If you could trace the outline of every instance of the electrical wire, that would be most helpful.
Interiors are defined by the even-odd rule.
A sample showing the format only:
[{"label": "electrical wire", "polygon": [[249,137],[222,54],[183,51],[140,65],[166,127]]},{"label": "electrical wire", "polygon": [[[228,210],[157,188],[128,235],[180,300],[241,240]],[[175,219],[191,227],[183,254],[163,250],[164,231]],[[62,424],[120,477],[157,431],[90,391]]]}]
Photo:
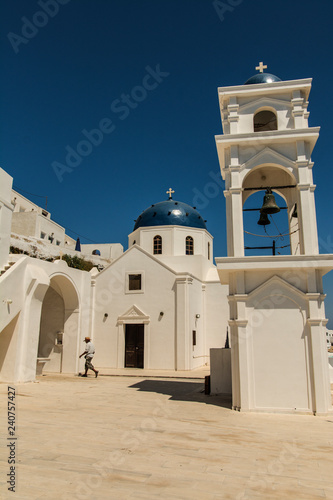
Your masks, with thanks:
[{"label": "electrical wire", "polygon": [[284,237],[280,231],[273,217],[271,215],[270,217],[271,219],[280,235],[279,238],[283,240],[284,238]]},{"label": "electrical wire", "polygon": [[13,184],[13,188],[16,190],[18,190],[26,194],[30,194],[29,195],[47,199],[47,196],[43,195],[39,195],[28,192],[14,185]]},{"label": "electrical wire", "polygon": [[99,244],[95,241],[90,239],[85,236],[78,233],[70,229],[71,228],[63,227],[67,230],[65,231],[69,231],[80,237],[81,237],[87,240],[88,241],[92,242],[90,243]]},{"label": "electrical wire", "polygon": [[282,235],[276,235],[272,236],[268,235],[261,235],[249,232],[244,230],[245,233],[251,235],[259,237],[270,238],[274,239],[275,238],[279,238],[281,236],[286,236],[291,235],[299,231],[299,229],[296,230]]},{"label": "electrical wire", "polygon": [[[13,186],[14,189],[22,192],[29,195],[47,199],[47,196],[44,196],[31,193],[24,190],[16,186]],[[78,236],[79,236],[95,244],[97,244],[97,242],[88,238],[85,236],[78,233],[74,231],[69,228],[64,227],[66,230],[71,232]]]}]

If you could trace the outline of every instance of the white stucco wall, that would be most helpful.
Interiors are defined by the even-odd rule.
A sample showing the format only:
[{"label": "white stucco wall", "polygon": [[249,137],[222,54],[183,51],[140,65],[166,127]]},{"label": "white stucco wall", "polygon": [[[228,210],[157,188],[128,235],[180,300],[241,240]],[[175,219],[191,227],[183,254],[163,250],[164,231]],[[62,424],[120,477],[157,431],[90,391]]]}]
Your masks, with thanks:
[{"label": "white stucco wall", "polygon": [[[145,368],[154,369],[180,369],[190,370],[209,363],[209,348],[222,345],[222,330],[225,330],[227,323],[227,309],[226,288],[216,281],[204,283],[199,279],[185,272],[187,261],[183,262],[183,272],[176,272],[142,250],[134,245],[124,255],[95,277],[94,300],[93,338],[96,346],[96,365],[102,367],[124,367],[125,353],[125,323],[145,323]],[[143,280],[142,291],[129,292],[126,286],[129,273],[142,274]],[[193,345],[193,331],[196,331],[196,346]],[[136,314],[135,307],[141,312]]]},{"label": "white stucco wall", "polygon": [[64,246],[65,236],[65,229],[53,221],[40,214],[35,211],[29,212],[13,212],[12,228],[12,232],[18,234],[26,236],[30,236],[42,239],[49,244]]},{"label": "white stucco wall", "polygon": [[214,282],[210,283],[206,283],[204,295],[205,297],[206,320],[205,324],[206,334],[206,343],[208,348],[221,348],[225,346],[226,333],[228,324],[229,314],[229,307],[227,298],[228,292],[228,286],[223,285],[219,282]]},{"label": "white stucco wall", "polygon": [[12,221],[13,206],[11,202],[11,193],[13,178],[0,168],[0,270],[7,264],[8,260],[9,249],[10,243],[11,221]]},{"label": "white stucco wall", "polygon": [[311,407],[311,387],[308,375],[309,365],[307,354],[310,348],[309,341],[309,332],[305,324],[306,320],[306,315],[303,304],[303,310],[299,310],[299,305],[291,298],[281,296],[279,304],[275,303],[272,307],[274,297],[270,298],[263,291],[263,295],[255,300],[256,305],[252,311],[248,311],[249,325],[248,331],[249,339],[253,354],[252,367],[254,375],[253,380],[253,393],[254,405],[257,409],[276,408],[303,411],[308,411]]},{"label": "white stucco wall", "polygon": [[[146,340],[145,351],[145,368],[155,369],[163,367],[167,369],[174,369],[175,365],[175,293],[174,288],[175,274],[146,255],[138,249],[134,247],[97,276],[94,292],[94,312],[93,337],[96,348],[95,362],[97,366],[106,367],[124,367],[124,341],[125,333],[123,324],[118,325],[118,318],[123,315],[134,306],[140,309],[145,315],[149,316],[149,320],[145,327]],[[144,292],[127,292],[126,287],[127,273],[142,273]],[[141,324],[141,318],[133,316],[130,320]],[[165,313],[161,317],[160,312]],[[105,318],[105,313],[109,315]]]},{"label": "white stucco wall", "polygon": [[129,248],[132,246],[134,241],[145,250],[149,253],[153,254],[153,240],[156,235],[162,236],[162,256],[182,256],[186,255],[186,237],[191,236],[194,241],[194,255],[200,255],[205,256],[208,260],[208,241],[210,244],[210,248],[211,260],[212,262],[213,250],[213,238],[207,230],[203,229],[179,226],[155,226],[151,227],[143,227],[138,229],[129,235]]},{"label": "white stucco wall", "polygon": [[[69,268],[64,261],[58,261],[51,263],[28,257],[23,257],[0,278],[0,351],[6,355],[0,357],[0,381],[26,382],[35,380],[38,349],[41,314],[44,298],[51,284],[63,299],[65,306],[63,355],[63,372],[74,373],[78,371],[79,364],[78,355],[79,351],[82,347],[82,339],[90,333],[91,325],[90,283],[91,279],[90,273]],[[48,327],[52,335],[59,330],[58,316],[54,322],[51,317]]]},{"label": "white stucco wall", "polygon": [[111,262],[121,256],[123,252],[123,247],[120,243],[108,244],[101,244],[95,243],[97,244],[81,244],[81,254],[85,256],[90,257],[94,250],[99,250],[101,258],[105,259]]}]

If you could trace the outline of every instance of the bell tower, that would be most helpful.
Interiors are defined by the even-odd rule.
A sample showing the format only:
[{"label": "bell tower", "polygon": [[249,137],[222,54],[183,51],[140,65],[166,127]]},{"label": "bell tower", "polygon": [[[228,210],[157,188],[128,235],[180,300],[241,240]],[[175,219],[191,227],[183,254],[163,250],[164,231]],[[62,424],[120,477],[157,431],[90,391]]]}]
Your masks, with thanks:
[{"label": "bell tower", "polygon": [[[225,187],[228,257],[216,259],[221,284],[229,284],[229,322],[231,334],[233,409],[259,411],[287,411],[324,414],[331,410],[329,377],[325,335],[326,324],[322,276],[333,268],[333,255],[319,255],[311,155],[319,135],[319,127],[308,127],[308,103],[312,79],[282,81],[276,76],[263,71],[268,67],[261,63],[256,69],[260,71],[240,86],[218,88],[223,134],[216,137],[217,151]],[[245,256],[243,209],[246,200],[259,190],[265,195],[259,225],[267,225],[267,215],[279,210],[274,198],[274,192],[285,200],[289,223],[290,255]]]}]

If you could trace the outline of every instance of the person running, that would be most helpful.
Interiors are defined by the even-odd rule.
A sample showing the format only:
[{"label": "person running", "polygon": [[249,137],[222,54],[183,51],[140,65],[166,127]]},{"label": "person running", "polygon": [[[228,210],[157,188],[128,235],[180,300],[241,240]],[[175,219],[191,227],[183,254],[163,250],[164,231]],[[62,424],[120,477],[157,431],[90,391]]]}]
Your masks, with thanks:
[{"label": "person running", "polygon": [[84,355],[86,360],[85,363],[85,373],[81,376],[83,377],[87,377],[88,368],[95,372],[95,378],[97,378],[99,371],[95,370],[94,366],[92,364],[92,360],[95,353],[95,349],[94,346],[91,341],[90,337],[85,337],[84,341],[86,344],[85,351],[78,357],[80,358]]}]

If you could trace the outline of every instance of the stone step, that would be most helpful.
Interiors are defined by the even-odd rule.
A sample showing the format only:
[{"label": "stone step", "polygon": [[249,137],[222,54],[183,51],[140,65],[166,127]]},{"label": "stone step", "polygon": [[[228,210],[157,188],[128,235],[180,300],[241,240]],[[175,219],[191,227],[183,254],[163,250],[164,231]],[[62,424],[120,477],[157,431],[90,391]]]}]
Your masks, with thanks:
[{"label": "stone step", "polygon": [[15,264],[15,261],[11,261],[7,263],[0,271],[0,276],[1,276],[9,269]]}]

